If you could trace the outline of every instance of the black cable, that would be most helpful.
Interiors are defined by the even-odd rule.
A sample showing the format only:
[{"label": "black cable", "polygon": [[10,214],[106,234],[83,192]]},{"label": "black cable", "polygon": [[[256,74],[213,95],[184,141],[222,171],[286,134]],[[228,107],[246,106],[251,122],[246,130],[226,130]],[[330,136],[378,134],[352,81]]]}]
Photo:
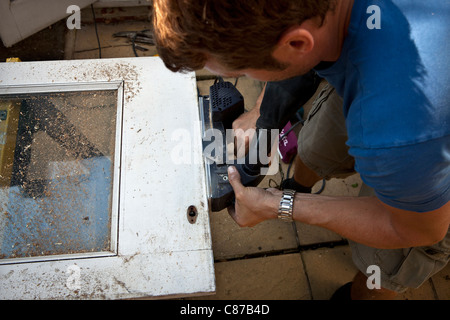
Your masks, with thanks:
[{"label": "black cable", "polygon": [[133,37],[131,39],[132,45],[132,49],[134,53],[135,57],[139,57],[138,56],[136,49],[135,41],[137,36],[137,33],[135,33]]},{"label": "black cable", "polygon": [[[281,167],[281,165],[279,171],[280,169],[281,177],[280,186],[283,184],[284,180],[288,180],[290,175],[290,171],[294,162],[295,158],[295,155],[293,155],[290,160],[289,163],[288,168],[286,173],[286,177],[285,177]],[[313,194],[320,194],[324,191],[326,184],[326,179],[322,179],[322,185],[320,189],[316,192]]]},{"label": "black cable", "polygon": [[101,60],[102,56],[101,51],[101,46],[99,37],[97,28],[97,24],[96,20],[95,11],[92,3],[91,5],[91,9],[93,16],[95,31],[97,39],[98,45],[99,57]]},{"label": "black cable", "polygon": [[140,36],[146,32],[150,31],[150,29],[145,29],[141,31],[135,33],[131,39],[133,54],[134,52],[135,57],[139,57],[139,56],[136,50],[136,40],[138,36]]},{"label": "black cable", "polygon": [[305,121],[303,120],[301,120],[295,123],[295,124],[291,126],[291,128],[284,133],[279,139],[280,142],[283,138],[284,138],[295,128],[300,124],[304,124]]},{"label": "black cable", "polygon": [[[280,187],[283,183],[285,179],[289,179],[291,169],[295,159],[295,155],[293,155],[290,160],[289,163],[286,174],[286,177],[282,174],[280,185]],[[280,141],[290,133],[297,125],[302,124],[306,121],[302,120],[300,120],[300,121],[296,123],[285,133],[280,137],[279,141]],[[319,194],[323,192],[325,188],[326,183],[326,179],[322,179],[322,185],[320,189],[316,192],[313,194]],[[281,171],[281,166],[280,169]]]},{"label": "black cable", "polygon": [[320,189],[316,192],[313,194],[318,194],[322,193],[325,188],[326,183],[326,179],[323,179],[322,181],[322,185]]}]

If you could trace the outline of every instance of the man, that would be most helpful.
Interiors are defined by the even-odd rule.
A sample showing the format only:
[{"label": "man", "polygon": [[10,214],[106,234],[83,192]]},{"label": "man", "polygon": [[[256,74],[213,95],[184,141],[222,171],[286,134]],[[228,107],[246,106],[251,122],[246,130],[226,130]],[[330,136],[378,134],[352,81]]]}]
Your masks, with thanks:
[{"label": "man", "polygon": [[[278,1],[262,0],[242,1],[154,0],[154,30],[159,53],[168,68],[174,71],[193,70],[205,67],[222,76],[234,77],[243,75],[267,82],[261,105],[238,121],[249,120],[251,126],[267,123],[269,110],[279,108],[275,102],[284,103],[282,98],[304,95],[309,82],[304,78],[311,69],[330,83],[320,94],[299,137],[299,154],[296,160],[294,180],[287,186],[299,192],[244,187],[235,168],[229,167],[229,178],[235,192],[236,205],[228,211],[239,226],[253,226],[265,220],[281,217],[327,228],[350,240],[354,262],[361,271],[355,278],[350,288],[352,299],[389,299],[410,288],[416,288],[448,263],[450,254],[450,113],[447,100],[449,91],[448,32],[449,4],[436,0],[422,2],[378,0],[282,0]],[[365,184],[374,189],[374,195],[365,197],[329,197],[307,193],[313,184],[323,178],[348,174],[354,170],[358,171]],[[372,290],[367,287],[365,273],[371,264],[381,268],[381,289]]]}]

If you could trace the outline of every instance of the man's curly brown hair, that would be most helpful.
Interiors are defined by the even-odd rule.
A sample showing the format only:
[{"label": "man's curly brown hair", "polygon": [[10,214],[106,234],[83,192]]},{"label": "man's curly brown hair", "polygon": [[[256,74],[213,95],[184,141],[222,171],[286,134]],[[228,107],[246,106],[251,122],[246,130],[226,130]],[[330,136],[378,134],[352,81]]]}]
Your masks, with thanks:
[{"label": "man's curly brown hair", "polygon": [[193,71],[203,68],[208,57],[212,56],[224,66],[231,70],[252,69],[278,70],[285,67],[275,60],[272,56],[272,52],[280,37],[289,27],[302,24],[306,20],[320,16],[322,24],[328,11],[332,9],[334,0],[153,0],[153,11],[152,16],[154,37],[159,55],[165,63],[166,67],[173,71]]}]

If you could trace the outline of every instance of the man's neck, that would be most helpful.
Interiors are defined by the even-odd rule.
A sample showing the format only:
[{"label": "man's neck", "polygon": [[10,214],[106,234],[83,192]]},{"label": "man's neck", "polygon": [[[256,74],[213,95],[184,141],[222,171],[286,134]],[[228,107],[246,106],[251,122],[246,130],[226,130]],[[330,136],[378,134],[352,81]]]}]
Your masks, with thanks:
[{"label": "man's neck", "polygon": [[351,16],[354,0],[337,0],[335,6],[334,10],[329,12],[326,17],[323,27],[319,29],[320,31],[318,35],[319,46],[322,48],[321,51],[322,61],[337,61],[340,56],[345,39],[348,33],[348,29],[350,24]]}]

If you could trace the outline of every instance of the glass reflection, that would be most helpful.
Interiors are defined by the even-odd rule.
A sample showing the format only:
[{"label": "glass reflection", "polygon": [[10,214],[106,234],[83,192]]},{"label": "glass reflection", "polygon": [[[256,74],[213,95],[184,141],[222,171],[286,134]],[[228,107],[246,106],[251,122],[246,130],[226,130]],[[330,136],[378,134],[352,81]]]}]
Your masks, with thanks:
[{"label": "glass reflection", "polygon": [[109,251],[111,238],[110,228],[116,119],[117,91],[109,90],[22,95],[0,95],[0,259],[102,251]]}]

